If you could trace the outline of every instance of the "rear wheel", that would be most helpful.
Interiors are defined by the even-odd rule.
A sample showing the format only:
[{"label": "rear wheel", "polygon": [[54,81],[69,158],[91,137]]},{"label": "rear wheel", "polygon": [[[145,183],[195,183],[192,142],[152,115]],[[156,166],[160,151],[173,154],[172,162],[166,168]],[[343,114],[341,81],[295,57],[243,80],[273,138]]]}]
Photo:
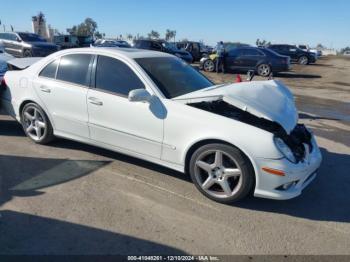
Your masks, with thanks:
[{"label": "rear wheel", "polygon": [[267,64],[262,64],[258,66],[257,71],[260,76],[266,77],[270,75],[271,71],[271,67]]},{"label": "rear wheel", "polygon": [[214,72],[215,70],[215,64],[213,60],[209,59],[208,59],[204,62],[203,67],[204,71],[209,72]]},{"label": "rear wheel", "polygon": [[23,54],[23,57],[32,57],[32,54],[30,50],[25,50]]},{"label": "rear wheel", "polygon": [[215,201],[223,203],[231,203],[239,200],[247,196],[253,188],[254,182],[254,172],[248,159],[237,149],[231,146],[223,144],[208,144],[197,149],[192,156],[190,162],[190,169],[189,169],[192,180],[202,194]]},{"label": "rear wheel", "polygon": [[307,56],[302,56],[298,59],[298,63],[301,65],[305,65],[309,64],[309,60]]},{"label": "rear wheel", "polygon": [[21,116],[21,120],[23,128],[25,133],[30,139],[36,143],[41,144],[46,144],[50,142],[54,139],[53,130],[52,126],[47,116],[40,106],[34,103],[27,103],[23,108]]}]

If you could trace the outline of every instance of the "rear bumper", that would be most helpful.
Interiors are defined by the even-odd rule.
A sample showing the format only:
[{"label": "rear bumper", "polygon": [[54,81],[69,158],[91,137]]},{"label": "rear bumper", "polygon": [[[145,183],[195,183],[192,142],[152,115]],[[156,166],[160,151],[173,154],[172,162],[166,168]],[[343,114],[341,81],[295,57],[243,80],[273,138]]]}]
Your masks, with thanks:
[{"label": "rear bumper", "polygon": [[[259,170],[257,170],[258,176],[254,196],[279,200],[287,200],[299,196],[306,187],[316,178],[318,170],[322,161],[322,155],[315,141],[313,144],[313,149],[312,151],[304,162],[300,162],[296,164],[292,163],[286,159],[257,159],[257,165]],[[262,170],[264,166],[272,168],[277,170],[281,170],[285,172],[285,176],[280,176],[269,174]],[[281,186],[289,183],[293,183],[288,189],[281,189]]]}]

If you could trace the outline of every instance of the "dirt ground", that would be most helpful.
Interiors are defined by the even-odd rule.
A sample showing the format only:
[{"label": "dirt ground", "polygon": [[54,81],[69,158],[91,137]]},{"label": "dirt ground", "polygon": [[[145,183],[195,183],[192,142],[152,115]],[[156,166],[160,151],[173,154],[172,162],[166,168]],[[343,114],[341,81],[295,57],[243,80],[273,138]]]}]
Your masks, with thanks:
[{"label": "dirt ground", "polygon": [[[276,201],[251,197],[235,205],[222,205],[211,201],[201,195],[186,176],[162,167],[109,151],[61,139],[48,146],[40,146],[29,141],[18,124],[7,116],[0,114],[0,254],[194,254],[350,254],[350,151],[350,60],[335,57],[321,59],[314,65],[305,66],[293,65],[293,71],[275,76],[290,87],[295,96],[300,113],[300,119],[315,132],[324,160],[317,178],[298,198],[287,201]],[[215,82],[233,82],[236,75],[218,75],[208,74]]]}]

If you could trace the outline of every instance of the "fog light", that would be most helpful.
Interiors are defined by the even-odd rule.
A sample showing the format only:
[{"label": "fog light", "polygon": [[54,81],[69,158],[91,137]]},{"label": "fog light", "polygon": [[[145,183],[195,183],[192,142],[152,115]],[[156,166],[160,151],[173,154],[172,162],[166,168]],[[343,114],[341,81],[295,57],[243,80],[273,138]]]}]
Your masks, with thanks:
[{"label": "fog light", "polygon": [[290,187],[294,185],[294,182],[289,182],[291,183],[284,184],[283,187],[284,190],[288,190]]},{"label": "fog light", "polygon": [[299,182],[297,181],[291,181],[293,182],[289,182],[280,186],[275,189],[279,190],[283,190],[284,191],[289,189],[294,186]]}]

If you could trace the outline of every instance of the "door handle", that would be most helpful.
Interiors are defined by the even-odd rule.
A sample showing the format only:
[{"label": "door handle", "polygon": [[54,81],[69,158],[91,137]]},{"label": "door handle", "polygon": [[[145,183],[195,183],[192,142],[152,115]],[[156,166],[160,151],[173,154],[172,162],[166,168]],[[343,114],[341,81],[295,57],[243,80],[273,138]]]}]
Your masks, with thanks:
[{"label": "door handle", "polygon": [[51,89],[44,86],[41,86],[40,89],[42,92],[51,93]]},{"label": "door handle", "polygon": [[90,103],[95,105],[102,106],[103,104],[103,102],[98,99],[94,97],[89,97],[88,99]]}]

